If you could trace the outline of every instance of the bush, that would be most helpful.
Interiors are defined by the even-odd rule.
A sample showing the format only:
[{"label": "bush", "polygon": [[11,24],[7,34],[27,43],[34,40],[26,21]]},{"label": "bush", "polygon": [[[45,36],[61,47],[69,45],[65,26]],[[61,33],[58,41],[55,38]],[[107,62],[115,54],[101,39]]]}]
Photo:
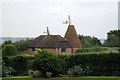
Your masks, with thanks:
[{"label": "bush", "polygon": [[74,66],[74,67],[69,69],[68,71],[68,75],[83,75],[83,67],[82,69],[81,65],[76,65],[78,66]]},{"label": "bush", "polygon": [[35,77],[37,77],[37,78],[42,76],[42,73],[40,71],[36,70],[35,72],[34,70]]},{"label": "bush", "polygon": [[[101,53],[103,54],[80,54],[72,55],[68,55],[67,59],[64,60],[67,61],[66,64],[68,66],[66,66],[68,69],[73,67],[77,65],[80,65],[81,64],[84,71],[87,69],[89,70],[88,72],[84,72],[84,75],[99,76],[104,76],[102,75],[106,76],[110,76],[114,75],[119,76],[120,74],[120,54],[118,53],[112,53],[112,52],[108,54]],[[67,68],[65,71],[67,70],[68,72]],[[88,66],[89,68],[86,67]]]},{"label": "bush", "polygon": [[81,48],[77,49],[75,53],[81,53],[86,52],[84,53],[93,52],[98,52],[103,51],[107,49],[106,47],[93,47],[89,48]]},{"label": "bush", "polygon": [[33,70],[29,70],[29,71],[28,73],[30,77],[35,77],[34,71]]},{"label": "bush", "polygon": [[80,48],[78,49],[77,49],[75,53],[80,53],[85,52],[89,52],[90,48]]},{"label": "bush", "polygon": [[42,76],[42,73],[40,71],[36,70],[36,71],[31,70],[30,69],[28,73],[30,77],[36,77],[37,78]]},{"label": "bush", "polygon": [[30,75],[35,73],[34,72],[33,70],[29,70],[28,74]]},{"label": "bush", "polygon": [[6,56],[14,56],[18,54],[18,52],[15,46],[11,44],[6,44],[8,45],[4,45],[4,47],[2,49],[2,53],[3,57]]},{"label": "bush", "polygon": [[12,57],[4,57],[3,60],[4,61],[6,66],[9,67],[13,67],[11,68],[15,69],[16,73],[14,74],[15,76],[20,75],[27,75],[29,70],[30,70],[30,65],[31,59],[28,57],[19,56],[16,56]]},{"label": "bush", "polygon": [[2,64],[2,76],[4,77],[9,75],[13,75],[14,72],[15,74],[15,70],[14,69],[10,67],[6,67],[5,63],[3,61]]},{"label": "bush", "polygon": [[49,78],[53,75],[52,74],[51,72],[46,72],[46,77]]},{"label": "bush", "polygon": [[6,68],[5,63],[3,61],[2,63],[2,76],[4,77],[8,74],[5,72]]},{"label": "bush", "polygon": [[58,76],[58,74],[60,74],[62,70],[62,66],[60,64],[60,59],[59,59],[57,54],[55,53],[56,54],[52,53],[49,53],[45,50],[38,50],[38,54],[35,55],[35,59],[33,60],[32,65],[31,65],[33,70],[38,70],[42,72],[45,77],[46,72],[52,72],[53,74],[53,76]]}]

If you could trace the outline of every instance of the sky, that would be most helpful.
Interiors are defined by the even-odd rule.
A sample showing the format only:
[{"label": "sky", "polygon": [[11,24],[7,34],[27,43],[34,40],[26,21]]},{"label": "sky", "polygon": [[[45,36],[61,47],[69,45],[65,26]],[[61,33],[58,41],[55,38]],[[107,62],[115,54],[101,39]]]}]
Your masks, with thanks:
[{"label": "sky", "polygon": [[78,35],[79,33],[80,35],[96,37],[100,39],[106,39],[107,37],[107,32],[111,31],[109,30],[114,30],[118,29],[118,0],[1,0],[0,5],[0,36],[5,37],[36,37],[40,35],[46,35],[46,33],[43,33],[46,31],[46,27],[48,27],[51,35],[61,35],[63,38],[68,27],[68,24],[63,24],[64,21],[68,20],[68,15],[70,15],[72,23],[72,25],[74,25]]}]

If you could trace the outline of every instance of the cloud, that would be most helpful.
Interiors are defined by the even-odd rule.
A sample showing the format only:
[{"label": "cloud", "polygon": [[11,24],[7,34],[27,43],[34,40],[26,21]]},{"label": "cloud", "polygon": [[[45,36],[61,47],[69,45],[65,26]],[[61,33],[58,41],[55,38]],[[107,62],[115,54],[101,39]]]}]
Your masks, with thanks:
[{"label": "cloud", "polygon": [[92,0],[88,1],[88,0],[83,1],[79,0],[58,0],[60,1],[54,0],[45,1],[47,0],[42,0],[36,1],[36,0],[33,2],[29,2],[31,1],[25,2],[20,2],[2,3],[2,17],[0,17],[0,19],[2,18],[3,22],[2,20],[3,35],[6,36],[38,36],[42,34],[46,30],[46,26],[48,26],[50,30],[51,34],[59,34],[63,36],[64,36],[65,33],[67,28],[67,25],[64,25],[61,23],[67,19],[67,15],[71,15],[71,17],[72,21],[75,26],[76,30],[77,30],[78,34],[89,35],[96,36],[99,38],[106,38],[106,33],[111,29],[116,29],[117,27],[117,4],[116,0],[110,0],[110,2],[107,0],[101,2],[101,0],[97,0],[97,1]]},{"label": "cloud", "polygon": [[119,0],[1,0],[1,2],[46,2],[44,3],[49,2],[59,2],[57,3],[62,2],[68,3],[73,2],[119,2]]},{"label": "cloud", "polygon": [[62,11],[63,10],[59,7],[45,7],[47,8],[42,8],[40,11],[44,13],[57,13]]}]

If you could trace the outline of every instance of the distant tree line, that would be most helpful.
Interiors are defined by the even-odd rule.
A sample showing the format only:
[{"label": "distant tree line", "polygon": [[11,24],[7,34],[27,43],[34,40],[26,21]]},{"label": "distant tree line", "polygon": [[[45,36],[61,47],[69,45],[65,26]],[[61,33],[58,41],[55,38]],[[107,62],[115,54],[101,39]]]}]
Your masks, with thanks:
[{"label": "distant tree line", "polygon": [[5,42],[2,44],[2,48],[3,47],[6,45],[10,44],[15,46],[19,52],[27,51],[27,48],[28,44],[34,39],[25,39],[27,40],[22,40],[14,42],[13,42],[10,40],[3,41]]},{"label": "distant tree line", "polygon": [[108,47],[120,47],[120,30],[112,30],[107,33],[107,38],[103,44],[102,44],[98,38],[89,36],[78,35],[79,38],[82,44],[83,49],[84,48],[87,48],[99,46]]}]

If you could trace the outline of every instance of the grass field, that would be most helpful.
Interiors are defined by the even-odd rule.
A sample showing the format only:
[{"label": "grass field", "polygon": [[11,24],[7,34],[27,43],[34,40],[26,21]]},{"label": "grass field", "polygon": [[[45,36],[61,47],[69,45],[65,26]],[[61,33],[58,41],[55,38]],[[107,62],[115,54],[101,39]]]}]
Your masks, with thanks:
[{"label": "grass field", "polygon": [[120,80],[120,77],[105,77],[107,76],[103,77],[105,76],[99,77],[76,77],[72,78],[74,77],[70,78],[60,78],[62,77],[54,78],[43,78],[45,79],[41,78],[31,78],[27,76],[23,77],[6,77],[1,79],[4,80]]}]

